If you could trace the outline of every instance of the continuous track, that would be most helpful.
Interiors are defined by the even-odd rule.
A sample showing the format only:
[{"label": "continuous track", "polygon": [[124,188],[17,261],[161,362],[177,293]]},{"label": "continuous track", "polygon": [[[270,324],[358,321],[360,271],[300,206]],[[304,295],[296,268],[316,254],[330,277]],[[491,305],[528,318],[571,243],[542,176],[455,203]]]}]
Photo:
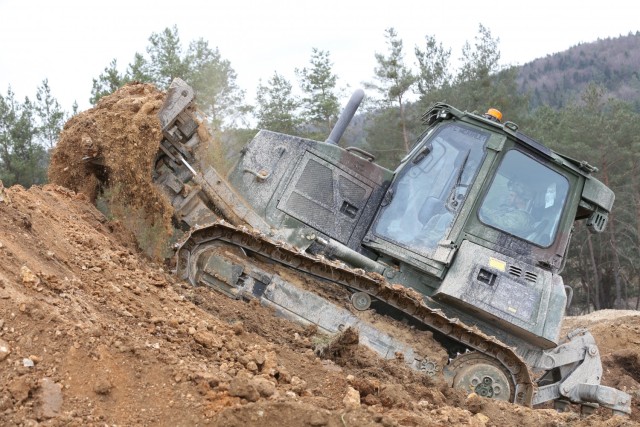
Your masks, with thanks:
[{"label": "continuous track", "polygon": [[307,254],[285,243],[275,240],[261,233],[242,228],[235,227],[223,221],[219,221],[210,225],[196,228],[190,232],[179,246],[177,254],[177,268],[179,276],[196,284],[198,256],[210,245],[223,243],[267,258],[296,271],[319,278],[351,291],[365,292],[380,301],[400,311],[431,330],[440,333],[470,350],[488,365],[495,366],[495,370],[503,373],[510,385],[509,400],[522,405],[531,406],[535,387],[529,368],[513,349],[505,345],[493,337],[488,336],[454,318],[450,320],[441,310],[429,308],[418,293],[408,288],[388,283],[381,275],[351,268],[343,264]]}]

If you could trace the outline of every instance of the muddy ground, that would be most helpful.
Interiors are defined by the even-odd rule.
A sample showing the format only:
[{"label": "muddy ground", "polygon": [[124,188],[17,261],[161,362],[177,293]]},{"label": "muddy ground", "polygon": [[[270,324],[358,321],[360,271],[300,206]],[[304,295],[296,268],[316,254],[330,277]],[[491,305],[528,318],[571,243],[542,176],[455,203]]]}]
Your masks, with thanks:
[{"label": "muddy ground", "polygon": [[[100,212],[93,203],[97,196],[95,174],[66,170],[63,164],[56,163],[58,176],[69,176],[65,186],[55,184],[27,189],[17,186],[0,190],[0,425],[95,426],[401,426],[463,425],[478,426],[597,426],[640,425],[638,405],[640,394],[640,313],[607,311],[567,319],[565,329],[587,326],[597,339],[604,363],[604,383],[625,390],[634,396],[632,417],[611,417],[611,412],[600,408],[594,415],[581,418],[577,406],[561,414],[549,408],[528,408],[482,398],[449,388],[437,378],[430,378],[406,368],[400,360],[385,361],[356,344],[348,344],[319,358],[314,350],[325,339],[312,328],[305,328],[274,316],[269,309],[254,303],[234,300],[205,288],[195,288],[175,278],[168,263],[155,261],[140,250],[136,238],[122,221]],[[84,145],[84,156],[97,149],[109,152],[101,143],[112,139],[97,119],[81,114],[64,131],[78,142],[67,144],[67,151]],[[138,115],[139,124],[156,114],[161,95],[146,87],[128,87],[132,94],[150,97],[124,109]],[[146,185],[144,175],[139,183],[161,221],[164,207]],[[107,103],[92,113],[107,116],[114,106],[126,103]],[[130,141],[137,142],[136,127],[129,129]],[[75,134],[81,129],[92,141]],[[150,98],[156,107],[144,107]],[[120,127],[128,124],[114,118]]]},{"label": "muddy ground", "polygon": [[[320,360],[312,349],[319,338],[313,329],[306,329],[273,316],[270,310],[256,304],[233,300],[208,289],[192,287],[177,280],[164,265],[151,262],[126,240],[122,244],[118,225],[107,220],[84,196],[56,185],[28,189],[14,187],[3,190],[0,217],[0,414],[6,425],[275,425],[287,426],[432,425],[632,425],[638,418],[636,401],[631,419],[611,418],[607,410],[582,420],[576,412],[561,415],[550,409],[531,409],[466,395],[407,369],[399,361],[383,361],[360,346],[345,350],[347,357]],[[573,326],[587,325],[597,338],[605,365],[604,383],[638,393],[640,318],[636,312],[609,312],[568,319]]]}]

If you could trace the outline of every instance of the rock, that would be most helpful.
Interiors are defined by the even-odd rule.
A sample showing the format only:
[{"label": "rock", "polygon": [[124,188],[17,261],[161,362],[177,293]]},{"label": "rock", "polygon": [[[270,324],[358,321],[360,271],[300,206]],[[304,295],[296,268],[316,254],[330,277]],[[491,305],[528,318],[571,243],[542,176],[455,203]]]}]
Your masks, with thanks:
[{"label": "rock", "polygon": [[308,421],[309,425],[315,427],[319,427],[327,425],[329,422],[328,415],[319,411],[310,414]]},{"label": "rock", "polygon": [[205,331],[197,331],[193,336],[194,340],[201,345],[206,348],[220,347],[221,344],[218,339],[215,335],[209,332]]},{"label": "rock", "polygon": [[362,404],[363,403],[369,406],[379,405],[380,403],[380,399],[376,396],[372,394],[366,394],[362,400]]},{"label": "rock", "polygon": [[0,394],[0,412],[5,411],[13,406],[11,397],[7,394]]},{"label": "rock", "polygon": [[248,379],[244,378],[240,378],[236,377],[231,382],[229,388],[229,395],[237,397],[243,398],[251,402],[256,402],[260,398],[260,394],[253,383],[251,383]]},{"label": "rock", "polygon": [[274,394],[276,390],[275,384],[265,378],[257,377],[251,380],[254,385],[256,389],[262,397],[268,398]]},{"label": "rock", "polygon": [[306,390],[307,385],[306,381],[303,380],[296,376],[292,376],[290,382],[292,386],[292,390],[298,394],[302,394],[303,391]]},{"label": "rock", "polygon": [[298,396],[295,392],[291,391],[287,391],[285,394],[286,398],[293,400],[297,400],[298,398]]},{"label": "rock", "polygon": [[347,410],[355,410],[361,406],[360,397],[360,393],[354,388],[349,386],[345,395],[343,399],[343,403]]},{"label": "rock", "polygon": [[277,375],[276,377],[279,383],[282,383],[287,384],[291,382],[292,378],[291,374],[283,367],[278,367],[277,371],[278,371]]},{"label": "rock", "polygon": [[62,405],[63,401],[62,389],[61,385],[48,378],[43,378],[40,382],[40,387],[37,398],[38,398],[38,405],[36,408],[36,415],[39,420],[44,419],[53,418],[59,415],[60,409]]},{"label": "rock", "polygon": [[401,384],[388,384],[381,388],[379,395],[380,401],[383,406],[387,407],[402,406],[407,402],[411,401],[411,397]]},{"label": "rock", "polygon": [[40,284],[40,280],[37,275],[36,275],[25,265],[24,264],[21,268],[21,277],[23,284],[27,285],[36,286]]},{"label": "rock", "polygon": [[276,353],[272,351],[266,353],[262,359],[261,357],[262,363],[261,363],[257,361],[257,362],[260,366],[261,364],[261,370],[264,372],[268,372],[271,370],[276,368],[278,363],[277,362],[278,359]]},{"label": "rock", "polygon": [[486,426],[490,419],[489,417],[481,413],[477,413],[471,418],[472,422],[472,425],[485,426]]},{"label": "rock", "polygon": [[395,427],[398,425],[396,421],[392,418],[388,416],[383,416],[379,423],[381,423],[383,427]]},{"label": "rock", "polygon": [[2,203],[11,204],[11,200],[1,180],[0,181],[0,203]]},{"label": "rock", "polygon": [[19,377],[9,382],[7,388],[13,399],[19,404],[27,400],[28,399],[32,388],[30,384],[25,376]]},{"label": "rock", "polygon": [[381,387],[380,382],[376,380],[367,378],[357,378],[353,377],[350,381],[348,379],[349,384],[360,392],[361,396],[362,397],[370,395],[378,395],[379,391]]},{"label": "rock", "polygon": [[243,322],[239,322],[241,321],[237,322],[236,322],[231,325],[233,331],[235,335],[240,335],[242,334],[244,330],[244,326]]},{"label": "rock", "polygon": [[8,357],[11,352],[11,349],[8,343],[0,338],[0,361],[2,361]]},{"label": "rock", "polygon": [[472,393],[467,396],[466,403],[467,408],[471,413],[476,414],[480,412],[484,407],[485,404],[480,396],[475,393]]},{"label": "rock", "polygon": [[196,329],[202,331],[210,330],[210,328],[207,322],[203,320],[197,323]]},{"label": "rock", "polygon": [[242,354],[237,357],[237,361],[246,367],[250,361],[252,361],[249,356],[245,354]]},{"label": "rock", "polygon": [[93,390],[96,394],[103,395],[108,395],[111,391],[113,387],[113,386],[109,379],[105,377],[100,377],[102,378],[98,378],[98,379],[94,385]]},{"label": "rock", "polygon": [[262,353],[256,353],[252,355],[255,362],[258,366],[262,366],[265,364],[266,358],[264,354]]}]

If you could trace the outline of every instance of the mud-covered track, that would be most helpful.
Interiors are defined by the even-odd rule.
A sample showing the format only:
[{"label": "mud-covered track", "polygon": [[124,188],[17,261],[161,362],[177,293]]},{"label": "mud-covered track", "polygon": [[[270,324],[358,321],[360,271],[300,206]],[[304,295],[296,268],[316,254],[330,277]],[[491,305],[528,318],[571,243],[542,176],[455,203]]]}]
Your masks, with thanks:
[{"label": "mud-covered track", "polygon": [[282,242],[276,241],[261,233],[235,227],[223,221],[219,221],[207,226],[200,227],[192,231],[179,246],[177,257],[178,276],[194,283],[196,259],[191,259],[192,255],[213,242],[221,241],[266,257],[288,267],[331,282],[339,286],[367,293],[379,300],[401,311],[429,329],[443,334],[453,340],[494,360],[508,372],[515,387],[510,400],[521,405],[531,406],[534,390],[531,372],[526,364],[513,349],[456,319],[449,319],[440,311],[427,307],[417,293],[402,286],[390,284],[379,274],[367,273],[360,269],[352,269],[341,263],[333,262],[324,258],[312,256]]}]

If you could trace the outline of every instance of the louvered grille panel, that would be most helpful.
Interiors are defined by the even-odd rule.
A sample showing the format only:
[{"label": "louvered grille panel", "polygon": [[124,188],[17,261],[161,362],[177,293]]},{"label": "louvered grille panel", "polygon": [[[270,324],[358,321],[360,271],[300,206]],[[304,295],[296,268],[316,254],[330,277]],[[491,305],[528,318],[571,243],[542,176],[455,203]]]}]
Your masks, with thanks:
[{"label": "louvered grille panel", "polygon": [[334,207],[333,192],[333,178],[331,169],[315,161],[311,160],[307,164],[301,177],[296,184],[295,190],[305,195],[310,197],[329,208]]},{"label": "louvered grille panel", "polygon": [[286,213],[342,243],[347,244],[350,238],[371,194],[372,188],[350,175],[344,170],[312,154],[307,154],[306,164],[295,174],[278,207]]},{"label": "louvered grille panel", "polygon": [[292,193],[289,202],[289,206],[293,207],[297,215],[301,218],[305,219],[305,221],[321,229],[327,229],[332,227],[333,219],[333,214],[331,210],[327,209],[311,200],[308,199],[299,194]]},{"label": "louvered grille panel", "polygon": [[510,267],[509,265],[509,273],[514,276],[517,277],[521,277],[522,273],[522,269],[519,268],[519,267],[511,265]]},{"label": "louvered grille panel", "polygon": [[366,193],[365,189],[348,180],[345,177],[341,176],[339,178],[339,186],[340,196],[353,204],[357,206],[363,206],[366,201]]},{"label": "louvered grille panel", "polygon": [[525,275],[525,280],[529,281],[534,283],[537,282],[537,274],[536,274],[532,272],[526,272]]},{"label": "louvered grille panel", "polygon": [[523,269],[519,267],[514,265],[510,265],[509,268],[509,274],[513,276],[518,278],[522,277],[527,281],[534,283],[536,283],[538,278],[537,274],[533,272],[523,270]]}]

